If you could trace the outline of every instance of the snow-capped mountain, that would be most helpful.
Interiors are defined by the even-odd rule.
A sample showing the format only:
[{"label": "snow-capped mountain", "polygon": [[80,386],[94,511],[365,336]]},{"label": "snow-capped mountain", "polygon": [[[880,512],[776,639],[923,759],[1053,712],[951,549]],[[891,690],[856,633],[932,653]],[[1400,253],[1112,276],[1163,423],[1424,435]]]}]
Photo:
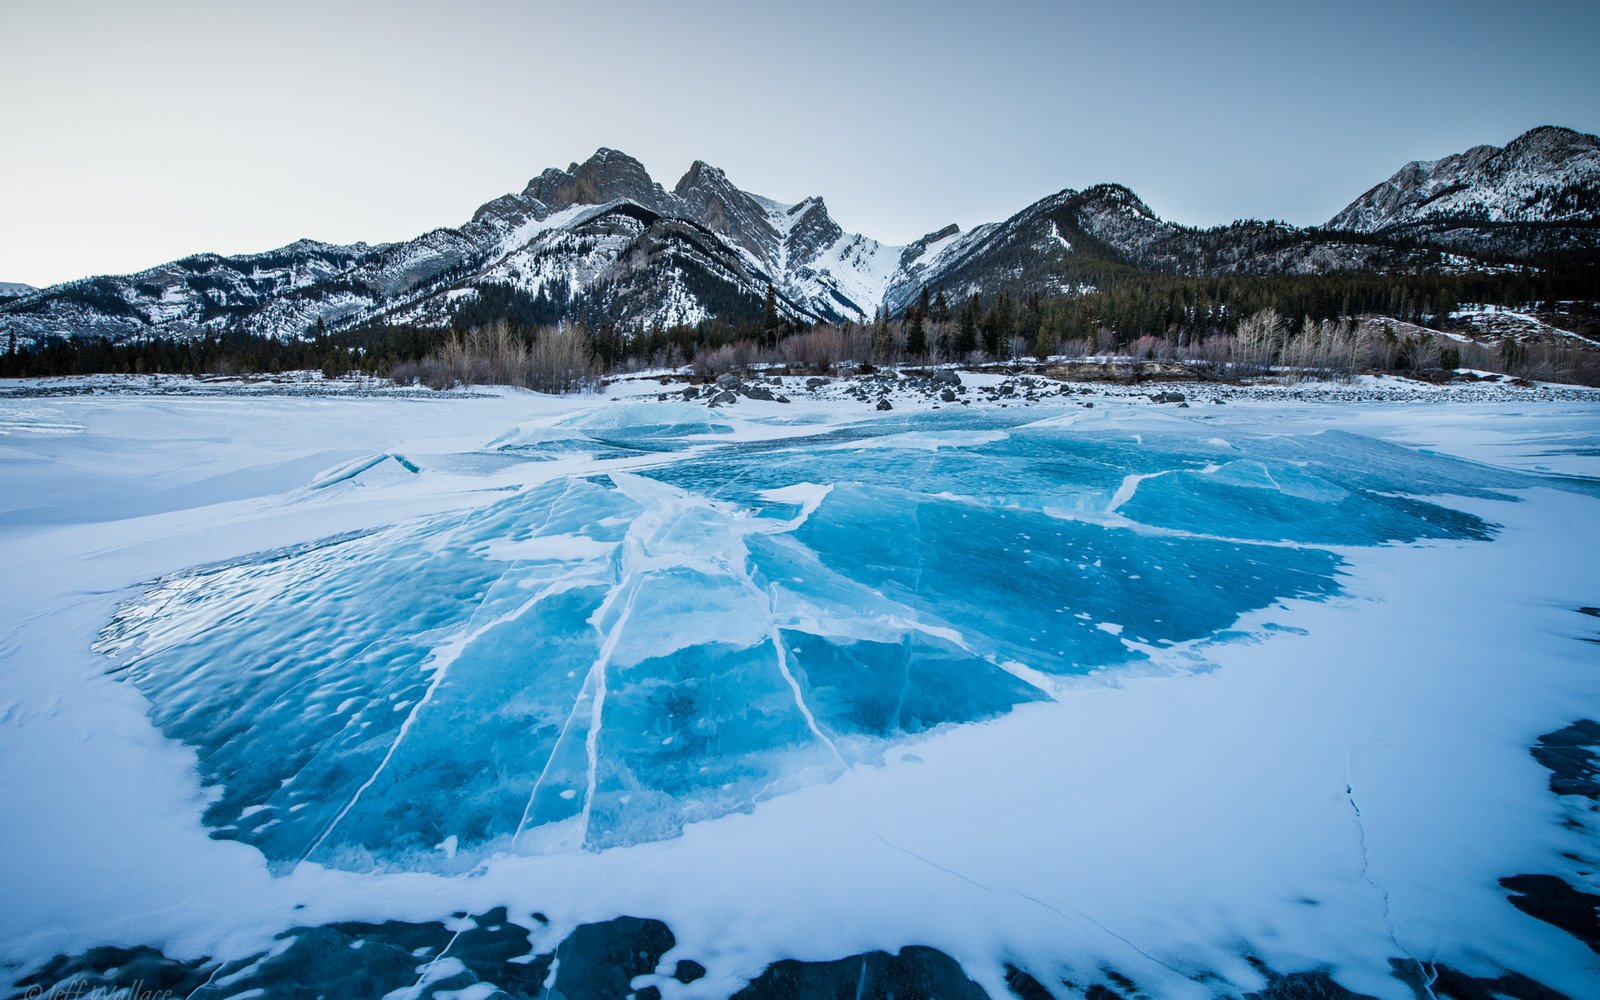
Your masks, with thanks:
[{"label": "snow-capped mountain", "polygon": [[[688,222],[717,236],[738,259],[715,268],[724,284],[761,298],[766,284],[772,283],[790,313],[813,319],[868,319],[879,306],[901,250],[857,234],[846,233],[831,217],[820,196],[787,205],[739,189],[721,169],[697,160],[669,193],[653,181],[640,162],[616,150],[602,149],[584,163],[542,172],[519,194],[504,196],[481,207],[474,221],[497,215],[549,221],[580,206],[629,202],[660,217]],[[493,269],[488,275],[536,294],[560,273],[552,268],[543,247],[528,245],[524,261]],[[615,278],[598,265],[613,256],[600,247],[586,247],[585,252],[600,251],[579,268],[577,287],[591,288]],[[714,312],[680,300],[646,319],[661,322],[692,322]]]},{"label": "snow-capped mountain", "polygon": [[818,197],[791,206],[749,194],[732,185],[721,170],[697,161],[669,194],[633,157],[603,148],[583,163],[545,170],[520,191],[493,199],[460,228],[436,230],[410,241],[395,244],[338,246],[306,240],[266,253],[228,257],[200,254],[131,275],[85,279],[26,294],[0,310],[0,327],[28,340],[54,336],[181,335],[234,330],[284,337],[303,335],[319,324],[332,331],[378,320],[443,326],[462,308],[509,309],[535,322],[573,316],[628,325],[693,323],[714,316],[740,321],[760,315],[768,285],[776,289],[780,312],[803,319],[867,319],[878,308],[901,250],[841,229]]},{"label": "snow-capped mountain", "polygon": [[1100,184],[1082,191],[1066,190],[1035,203],[1004,222],[979,226],[963,234],[952,225],[908,246],[888,290],[886,304],[896,312],[915,302],[923,287],[942,289],[951,299],[1004,288],[1016,295],[1035,293],[1045,296],[1079,293],[1104,286],[1137,271],[1205,276],[1233,273],[1272,274],[1323,274],[1348,271],[1380,273],[1446,272],[1474,266],[1473,260],[1452,253],[1342,234],[1302,229],[1279,222],[1245,221],[1201,230],[1162,220],[1128,188],[1114,184]]},{"label": "snow-capped mountain", "polygon": [[1526,132],[1502,148],[1485,144],[1433,161],[1413,161],[1357,199],[1331,219],[1325,228],[1431,240],[1471,250],[1516,254],[1532,245],[1533,252],[1600,248],[1600,137],[1547,125]]},{"label": "snow-capped mountain", "polygon": [[22,283],[12,282],[0,282],[0,298],[15,298],[37,290],[33,286]]},{"label": "snow-capped mountain", "polygon": [[[127,276],[89,278],[30,292],[6,304],[0,312],[0,329],[16,332],[21,339],[48,336],[104,336],[116,340],[148,334],[178,334],[243,326],[254,329],[256,315],[266,308],[279,315],[297,313],[305,315],[305,326],[314,326],[320,309],[336,316],[340,302],[353,294],[327,286],[375,250],[362,244],[344,247],[303,240],[277,250],[233,257],[202,253]],[[311,308],[308,296],[315,299],[318,308]]]},{"label": "snow-capped mountain", "polygon": [[1492,259],[1600,249],[1600,139],[1565,129],[1540,128],[1500,149],[1484,146],[1431,163],[1413,163],[1360,198],[1321,230],[1252,220],[1202,230],[1163,221],[1128,188],[1111,183],[1051,194],[1006,220],[963,231],[948,225],[902,248],[843,230],[818,196],[789,205],[741,190],[717,167],[696,160],[669,192],[629,155],[603,147],[585,161],[543,171],[522,189],[483,204],[468,222],[398,243],[335,245],[305,240],[265,253],[231,256],[199,254],[130,275],[89,278],[0,300],[0,331],[23,342],[65,336],[182,336],[239,331],[285,338],[382,322],[438,327],[508,315],[529,323],[578,318],[635,328],[722,319],[739,324],[759,318],[769,286],[781,313],[801,320],[869,320],[881,307],[901,311],[929,287],[955,297],[1004,289],[1016,294],[1077,294],[1141,271],[1184,274],[1460,271],[1496,265]]}]

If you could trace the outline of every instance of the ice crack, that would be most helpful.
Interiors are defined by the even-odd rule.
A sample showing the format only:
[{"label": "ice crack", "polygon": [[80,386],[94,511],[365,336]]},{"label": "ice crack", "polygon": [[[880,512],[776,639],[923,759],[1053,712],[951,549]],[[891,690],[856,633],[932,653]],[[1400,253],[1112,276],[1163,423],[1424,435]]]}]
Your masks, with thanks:
[{"label": "ice crack", "polygon": [[435,649],[430,658],[433,665],[433,675],[424,694],[410,710],[391,744],[377,767],[334,818],[301,856],[299,863],[304,863],[322,845],[382,774],[415,724],[423,708],[431,702],[454,664],[465,649],[482,636],[503,623],[520,617],[553,593],[565,588],[564,580],[543,589],[513,610],[475,628],[460,631],[442,646]]},{"label": "ice crack", "polygon": [[874,836],[891,849],[909,856],[975,887],[991,893],[1012,895],[1032,903],[1070,922],[1075,919],[1085,922],[1123,944],[1147,960],[1185,978],[1190,978],[1190,975],[1144,950],[1128,938],[1118,933],[1088,914],[1071,907],[1064,910],[1020,890],[1001,890],[977,881],[955,870],[939,864],[922,855],[893,843],[874,831]]},{"label": "ice crack", "polygon": [[605,635],[601,650],[589,672],[592,684],[590,725],[585,740],[587,762],[586,769],[586,787],[581,816],[582,841],[587,842],[598,778],[599,744],[607,686],[606,673],[633,609],[638,590],[639,573],[629,571],[608,594],[605,601],[593,617],[597,627],[622,594],[626,593],[626,599],[615,621]]},{"label": "ice crack", "polygon": [[[1354,792],[1351,772],[1353,763],[1347,754],[1346,767],[1346,796],[1352,810],[1357,831],[1357,840],[1361,858],[1359,877],[1381,896],[1384,923],[1391,943],[1398,953],[1405,955],[1420,975],[1416,987],[1428,998],[1435,997],[1430,985],[1437,978],[1431,963],[1424,963],[1399,942],[1397,929],[1392,918],[1390,894],[1370,874],[1370,855],[1362,812]],[[1425,981],[1420,977],[1427,976]]]},{"label": "ice crack", "polygon": [[831,738],[824,733],[811,709],[805,700],[801,686],[789,666],[787,652],[777,625],[776,604],[776,587],[764,595],[755,582],[747,566],[740,566],[743,585],[759,598],[765,598],[768,606],[768,637],[774,648],[777,668],[790,690],[795,704],[808,728],[817,739],[821,741],[845,769],[850,769],[850,765]]}]

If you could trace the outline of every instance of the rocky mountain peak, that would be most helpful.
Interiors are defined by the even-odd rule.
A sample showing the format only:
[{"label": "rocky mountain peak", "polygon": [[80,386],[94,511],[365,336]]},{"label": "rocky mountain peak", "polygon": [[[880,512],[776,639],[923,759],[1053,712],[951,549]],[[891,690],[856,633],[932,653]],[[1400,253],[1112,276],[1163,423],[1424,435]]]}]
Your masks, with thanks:
[{"label": "rocky mountain peak", "polygon": [[1560,126],[1544,125],[1530,130],[1508,143],[1506,151],[1520,150],[1539,151],[1556,159],[1600,149],[1600,137]]},{"label": "rocky mountain peak", "polygon": [[1496,165],[1501,172],[1519,171],[1546,175],[1557,180],[1573,179],[1591,183],[1600,175],[1600,137],[1557,126],[1542,126],[1527,132],[1513,140],[1502,150],[1497,150]]},{"label": "rocky mountain peak", "polygon": [[904,269],[921,260],[931,247],[950,237],[957,235],[961,231],[959,225],[952,223],[925,235],[905,247],[900,258],[900,266]]},{"label": "rocky mountain peak", "polygon": [[709,190],[733,189],[733,186],[722,169],[697,158],[673,188],[673,194],[683,197],[686,193]]},{"label": "rocky mountain peak", "polygon": [[1134,215],[1147,220],[1156,220],[1157,216],[1132,190],[1123,185],[1114,183],[1102,183],[1086,189],[1080,195],[1081,200],[1085,205]]},{"label": "rocky mountain peak", "polygon": [[582,163],[573,163],[565,170],[550,168],[531,180],[522,193],[523,197],[535,199],[553,212],[577,205],[598,205],[621,199],[629,200],[662,214],[669,214],[669,197],[662,187],[651,178],[641,162],[619,151],[603,147]]},{"label": "rocky mountain peak", "polygon": [[1523,133],[1503,147],[1481,145],[1431,161],[1415,161],[1407,164],[1387,180],[1373,187],[1331,219],[1326,228],[1375,232],[1396,226],[1455,220],[1489,222],[1594,221],[1597,215],[1594,206],[1600,198],[1600,137],[1557,126],[1542,126]]},{"label": "rocky mountain peak", "polygon": [[840,240],[844,235],[844,231],[831,217],[822,198],[813,196],[805,199],[788,209],[789,228],[786,239],[787,258],[791,266],[802,266],[812,261],[825,249]]},{"label": "rocky mountain peak", "polygon": [[727,237],[768,263],[775,261],[780,237],[771,221],[767,208],[753,196],[732,184],[724,171],[697,159],[674,187],[673,195],[682,205],[683,213],[720,235]]}]

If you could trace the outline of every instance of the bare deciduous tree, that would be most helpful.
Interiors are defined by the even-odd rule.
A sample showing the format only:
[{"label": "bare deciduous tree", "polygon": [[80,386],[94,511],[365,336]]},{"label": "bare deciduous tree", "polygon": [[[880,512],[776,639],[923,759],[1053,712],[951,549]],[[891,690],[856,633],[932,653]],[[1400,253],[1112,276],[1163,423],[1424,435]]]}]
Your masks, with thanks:
[{"label": "bare deciduous tree", "polygon": [[513,385],[557,395],[591,389],[597,384],[601,370],[586,329],[579,326],[545,327],[528,334],[514,329],[503,319],[484,327],[477,327],[462,335],[455,335],[418,362],[397,366],[390,376],[400,382],[418,381],[441,390],[457,385]]}]

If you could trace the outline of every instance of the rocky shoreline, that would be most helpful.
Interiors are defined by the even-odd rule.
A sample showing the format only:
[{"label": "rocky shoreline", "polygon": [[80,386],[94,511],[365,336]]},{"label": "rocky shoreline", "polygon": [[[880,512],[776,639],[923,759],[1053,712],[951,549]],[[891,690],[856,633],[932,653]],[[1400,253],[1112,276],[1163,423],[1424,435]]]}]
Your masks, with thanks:
[{"label": "rocky shoreline", "polygon": [[[1311,379],[1272,375],[1248,379],[1215,379],[1184,365],[1168,362],[1089,361],[1030,366],[859,367],[845,372],[822,374],[776,370],[758,370],[709,376],[684,369],[609,376],[600,387],[601,395],[683,400],[721,408],[748,401],[786,403],[801,400],[862,404],[873,409],[989,405],[1004,407],[1069,403],[1091,406],[1095,399],[1180,405],[1259,401],[1358,403],[1600,401],[1600,388],[1554,383],[1538,383],[1490,373],[1459,372],[1437,381],[1391,375],[1359,375],[1349,379]],[[238,376],[98,375],[0,380],[0,399],[45,398],[104,395],[328,397],[429,399],[487,397],[507,391],[496,387],[460,387],[442,392],[415,385],[403,387],[385,378],[353,374],[332,380],[310,371]]]},{"label": "rocky shoreline", "polygon": [[613,384],[658,382],[657,398],[699,402],[711,407],[730,406],[745,400],[786,403],[798,399],[864,404],[879,411],[912,405],[930,407],[988,405],[1006,407],[1068,402],[1090,407],[1096,399],[1188,406],[1243,401],[1364,402],[1600,401],[1600,388],[1520,381],[1503,376],[1469,374],[1441,383],[1390,376],[1358,376],[1349,380],[1291,380],[1276,376],[1244,381],[1223,381],[1180,376],[1166,365],[1154,376],[1135,368],[1102,378],[1084,379],[1079,368],[1054,366],[1031,370],[1004,368],[863,368],[849,374],[825,376],[768,372],[726,373],[712,378],[676,373],[657,373],[614,380]]}]

